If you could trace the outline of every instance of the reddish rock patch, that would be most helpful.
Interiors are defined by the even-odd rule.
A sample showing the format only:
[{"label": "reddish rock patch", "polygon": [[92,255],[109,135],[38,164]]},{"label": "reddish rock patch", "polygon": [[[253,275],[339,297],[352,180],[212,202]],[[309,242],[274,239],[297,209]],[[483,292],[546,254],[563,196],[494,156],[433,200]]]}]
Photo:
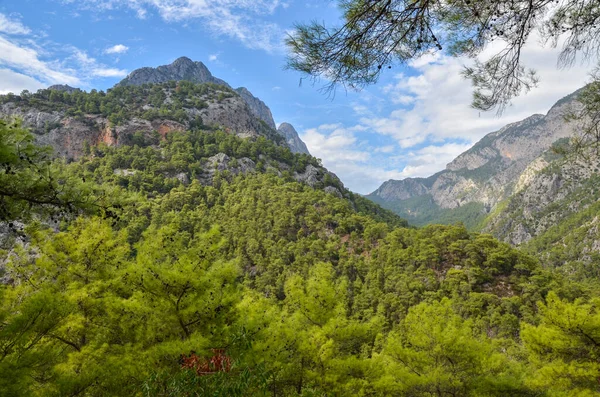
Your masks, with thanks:
[{"label": "reddish rock patch", "polygon": [[106,126],[106,127],[102,129],[100,135],[98,139],[98,143],[104,143],[109,146],[115,145],[117,142],[111,127],[110,126]]},{"label": "reddish rock patch", "polygon": [[185,126],[179,123],[172,121],[167,120],[163,120],[157,123],[153,123],[153,126],[157,131],[160,135],[162,139],[165,139],[167,134],[171,133],[175,131],[185,131]]}]

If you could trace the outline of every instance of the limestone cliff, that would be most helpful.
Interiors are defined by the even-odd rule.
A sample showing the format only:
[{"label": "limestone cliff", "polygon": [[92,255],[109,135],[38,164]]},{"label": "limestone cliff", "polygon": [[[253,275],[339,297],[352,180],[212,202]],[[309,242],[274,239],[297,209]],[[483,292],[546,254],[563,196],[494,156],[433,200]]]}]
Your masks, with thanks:
[{"label": "limestone cliff", "polygon": [[306,145],[300,138],[297,132],[291,124],[283,122],[285,123],[280,124],[277,130],[285,139],[292,152],[299,153],[310,154]]}]

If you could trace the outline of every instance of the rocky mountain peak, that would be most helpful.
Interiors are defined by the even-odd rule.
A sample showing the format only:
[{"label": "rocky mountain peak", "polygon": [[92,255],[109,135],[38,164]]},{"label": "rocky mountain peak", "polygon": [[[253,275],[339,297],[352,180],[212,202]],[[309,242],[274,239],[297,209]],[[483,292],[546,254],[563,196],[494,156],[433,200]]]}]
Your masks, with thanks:
[{"label": "rocky mountain peak", "polygon": [[[177,59],[172,64],[159,66],[155,68],[149,67],[144,67],[133,71],[127,77],[117,84],[117,86],[130,85],[141,85],[149,83],[161,83],[171,81],[179,81],[184,80],[196,83],[212,83],[231,87],[227,82],[212,75],[209,69],[202,62],[194,61],[184,56]],[[276,127],[271,111],[263,101],[256,97],[246,87],[240,87],[235,90],[247,104],[254,116],[263,121],[271,128],[275,131]]]},{"label": "rocky mountain peak", "polygon": [[159,66],[155,68],[149,67],[144,67],[133,71],[127,77],[117,84],[117,86],[130,85],[141,85],[147,83],[161,83],[174,80],[177,81],[185,80],[197,83],[211,83],[229,86],[226,82],[213,76],[207,67],[201,62],[192,60],[186,57],[180,57],[170,64]]},{"label": "rocky mountain peak", "polygon": [[291,124],[285,122],[280,124],[277,130],[285,139],[292,152],[297,153],[301,153],[310,154],[304,142],[300,138],[296,130]]},{"label": "rocky mountain peak", "polygon": [[50,90],[60,91],[65,92],[71,93],[76,91],[80,91],[80,89],[79,88],[75,88],[65,84],[60,84],[56,85],[53,85],[47,88]]},{"label": "rocky mountain peak", "polygon": [[172,64],[173,66],[178,67],[193,67],[194,65],[194,61],[193,61],[189,58],[185,56],[184,56],[177,58]]},{"label": "rocky mountain peak", "polygon": [[240,87],[235,90],[244,100],[248,105],[252,113],[261,120],[262,120],[271,128],[275,130],[276,126],[271,112],[267,105],[261,100],[253,95],[246,87]]}]

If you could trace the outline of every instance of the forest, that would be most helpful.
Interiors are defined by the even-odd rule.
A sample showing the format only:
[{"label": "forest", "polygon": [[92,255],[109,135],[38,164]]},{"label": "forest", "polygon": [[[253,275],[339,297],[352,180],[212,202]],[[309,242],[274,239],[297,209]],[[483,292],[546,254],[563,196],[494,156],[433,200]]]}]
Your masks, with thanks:
[{"label": "forest", "polygon": [[[0,395],[5,396],[593,396],[600,394],[600,323],[598,278],[586,271],[561,272],[543,261],[484,234],[471,233],[462,225],[409,227],[405,221],[347,190],[342,198],[294,180],[290,172],[302,169],[317,159],[294,153],[263,138],[242,139],[219,131],[197,129],[149,141],[140,136],[128,145],[87,147],[85,156],[71,162],[52,158],[50,150],[34,145],[32,134],[16,123],[1,121],[0,126],[0,218],[3,222],[0,283]],[[236,160],[246,156],[263,165],[248,173],[213,170],[211,183],[200,183],[200,175],[207,172],[206,158],[222,152]],[[179,172],[188,175],[188,182],[174,176]]]}]

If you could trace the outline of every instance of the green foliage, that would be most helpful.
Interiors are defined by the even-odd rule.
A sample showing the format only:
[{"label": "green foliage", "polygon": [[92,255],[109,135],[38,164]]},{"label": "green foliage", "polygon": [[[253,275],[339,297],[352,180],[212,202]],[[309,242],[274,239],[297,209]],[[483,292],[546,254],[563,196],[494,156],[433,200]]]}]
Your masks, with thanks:
[{"label": "green foliage", "polygon": [[548,296],[546,304],[540,304],[541,320],[538,326],[523,324],[522,336],[529,355],[530,360],[533,364],[536,372],[528,381],[532,386],[542,390],[549,390],[548,396],[590,396],[600,394],[600,386],[598,382],[598,375],[600,371],[600,314],[598,310],[600,300],[596,298],[587,303],[579,299],[572,303],[560,299],[553,292]]},{"label": "green foliage", "polygon": [[74,211],[82,209],[89,209],[93,206],[89,196],[90,187],[71,177],[65,172],[63,163],[59,161],[51,162],[51,150],[45,146],[41,148],[33,144],[33,137],[27,130],[23,129],[18,121],[10,123],[0,119],[0,221],[28,220],[34,213],[50,215],[63,211]]},{"label": "green foliage", "polygon": [[417,226],[424,226],[430,224],[443,224],[450,225],[460,223],[464,224],[469,230],[476,230],[478,226],[487,216],[482,203],[475,202],[471,202],[459,207],[450,209],[440,207],[435,203],[430,195],[423,195],[404,200],[391,202],[378,199],[376,196],[369,196],[370,199],[403,218],[409,221],[410,224]]},{"label": "green foliage", "polygon": [[[66,217],[58,230],[47,227],[44,222],[30,222],[25,231],[28,239],[2,255],[7,264],[0,289],[0,394],[10,396],[177,396],[200,395],[231,396],[422,396],[591,395],[598,391],[592,381],[597,371],[597,347],[585,335],[597,340],[596,291],[544,268],[533,258],[487,235],[472,234],[463,226],[436,225],[417,229],[365,199],[343,191],[343,198],[297,182],[290,176],[317,161],[308,155],[296,155],[263,138],[245,140],[217,131],[195,131],[170,135],[157,146],[143,142],[117,148],[88,147],[89,155],[64,167],[65,176],[91,185],[92,199],[101,201],[97,191],[111,207],[92,216]],[[195,356],[208,362],[217,350],[232,359],[232,366],[199,373],[183,367],[184,357]],[[230,155],[229,168],[217,172],[206,160],[218,152]],[[249,159],[263,162],[266,172],[236,172]],[[174,176],[183,172],[189,180],[185,183]],[[554,376],[554,369],[565,369],[563,377]]]},{"label": "green foliage", "polygon": [[377,384],[377,388],[400,395],[421,396],[449,395],[472,396],[490,396],[525,395],[530,394],[523,384],[523,365],[501,353],[500,345],[474,331],[472,321],[464,319],[454,313],[449,300],[443,300],[432,305],[420,304],[411,308],[400,330],[390,333],[380,357],[386,373]]}]

